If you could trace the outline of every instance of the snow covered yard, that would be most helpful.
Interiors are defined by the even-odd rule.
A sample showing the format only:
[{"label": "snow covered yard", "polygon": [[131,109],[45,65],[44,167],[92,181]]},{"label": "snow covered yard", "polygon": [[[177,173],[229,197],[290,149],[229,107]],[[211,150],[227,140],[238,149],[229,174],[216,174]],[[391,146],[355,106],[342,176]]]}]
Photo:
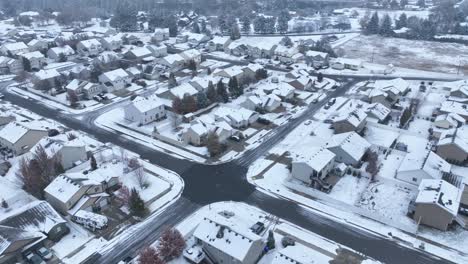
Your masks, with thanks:
[{"label": "snow covered yard", "polygon": [[385,38],[378,36],[369,36],[361,35],[351,40],[342,46],[341,48],[345,55],[344,57],[349,58],[361,59],[368,62],[386,65],[391,64],[397,67],[416,69],[421,70],[456,74],[458,65],[462,62],[461,72],[468,75],[468,65],[466,65],[468,58],[466,51],[466,46],[462,44],[434,42],[430,41],[410,40],[394,38]]}]

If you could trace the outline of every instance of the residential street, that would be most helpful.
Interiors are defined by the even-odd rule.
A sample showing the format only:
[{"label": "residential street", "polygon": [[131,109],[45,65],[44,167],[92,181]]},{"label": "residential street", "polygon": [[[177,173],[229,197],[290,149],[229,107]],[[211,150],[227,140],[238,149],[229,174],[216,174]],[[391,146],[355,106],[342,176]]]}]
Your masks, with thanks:
[{"label": "residential street", "polygon": [[422,251],[401,246],[395,242],[379,235],[365,232],[341,222],[336,222],[317,213],[305,210],[298,206],[294,202],[275,198],[255,190],[254,186],[250,185],[245,178],[248,166],[282,140],[290,131],[310,117],[331,98],[343,95],[349,88],[362,79],[358,78],[331,92],[325,100],[310,107],[304,114],[280,127],[257,147],[246,152],[240,159],[230,162],[217,165],[206,165],[178,159],[125,138],[116,133],[109,132],[94,125],[93,120],[102,113],[102,109],[95,113],[90,113],[79,118],[61,113],[31,99],[26,99],[15,94],[10,93],[4,90],[5,100],[43,116],[61,123],[73,129],[83,131],[90,134],[100,141],[113,143],[138,154],[153,163],[178,173],[185,180],[185,188],[181,199],[159,215],[149,217],[146,221],[132,228],[129,236],[124,236],[112,242],[112,246],[90,260],[89,263],[116,263],[127,256],[135,256],[142,246],[152,243],[157,239],[161,231],[167,226],[174,225],[203,205],[215,202],[228,200],[243,201],[329,239],[337,242],[385,263],[450,263]]}]

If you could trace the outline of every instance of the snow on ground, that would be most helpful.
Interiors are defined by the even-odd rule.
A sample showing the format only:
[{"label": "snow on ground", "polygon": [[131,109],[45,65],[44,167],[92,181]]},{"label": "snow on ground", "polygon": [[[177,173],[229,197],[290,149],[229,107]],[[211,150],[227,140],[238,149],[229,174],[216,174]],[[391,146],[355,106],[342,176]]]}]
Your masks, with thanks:
[{"label": "snow on ground", "polygon": [[357,177],[347,174],[341,178],[328,195],[332,198],[342,202],[350,204],[350,205],[354,205],[358,202],[362,192],[366,189],[369,184],[369,179],[364,177]]},{"label": "snow on ground", "polygon": [[66,256],[71,255],[77,250],[92,239],[94,238],[94,235],[90,233],[85,229],[79,225],[74,223],[70,221],[67,225],[70,229],[70,233],[65,236],[51,248],[56,256],[61,259],[65,258]]},{"label": "snow on ground", "polygon": [[346,58],[353,58],[384,65],[391,64],[398,67],[429,71],[456,74],[458,66],[461,62],[461,72],[468,75],[468,53],[466,53],[466,46],[462,44],[415,40],[410,40],[394,38],[386,38],[378,36],[367,36],[361,35],[344,44],[341,48],[344,53]]}]

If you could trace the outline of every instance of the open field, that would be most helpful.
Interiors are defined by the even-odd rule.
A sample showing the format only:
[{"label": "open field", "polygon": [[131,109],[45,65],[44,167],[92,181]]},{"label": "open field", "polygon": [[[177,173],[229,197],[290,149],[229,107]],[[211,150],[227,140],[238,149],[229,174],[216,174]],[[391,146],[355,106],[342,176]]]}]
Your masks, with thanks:
[{"label": "open field", "polygon": [[449,73],[457,73],[460,64],[460,73],[468,74],[468,59],[467,46],[462,44],[450,43],[443,43],[427,41],[411,40],[392,38],[385,38],[378,36],[364,36],[362,35],[349,41],[340,47],[339,53],[344,54],[344,57],[351,58],[361,59],[368,62],[372,62],[385,65],[392,64],[397,67],[410,68],[421,70]]}]

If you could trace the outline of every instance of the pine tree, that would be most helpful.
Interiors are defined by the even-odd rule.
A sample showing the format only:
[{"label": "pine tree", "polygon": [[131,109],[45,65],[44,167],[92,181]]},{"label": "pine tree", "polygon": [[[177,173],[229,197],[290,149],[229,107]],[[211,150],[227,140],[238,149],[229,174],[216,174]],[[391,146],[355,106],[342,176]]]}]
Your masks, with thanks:
[{"label": "pine tree", "polygon": [[170,37],[176,37],[178,34],[178,29],[177,20],[175,16],[174,15],[170,15],[165,21],[165,25],[168,29],[169,27],[169,33]]},{"label": "pine tree", "polygon": [[7,209],[9,206],[5,199],[2,199],[1,206],[2,208]]},{"label": "pine tree", "polygon": [[231,78],[230,79],[228,85],[229,91],[232,96],[237,98],[237,97],[241,95],[239,90],[239,86],[237,80],[237,78],[233,77]]},{"label": "pine tree", "polygon": [[272,230],[270,230],[268,235],[267,242],[267,246],[269,250],[271,250],[275,248],[275,241],[274,234]]},{"label": "pine tree", "polygon": [[399,3],[395,0],[391,0],[390,5],[391,8],[393,9],[397,9],[399,7]]},{"label": "pine tree", "polygon": [[23,58],[22,63],[23,61],[23,69],[28,72],[29,72],[33,69],[31,69],[31,64],[29,60],[30,59]]},{"label": "pine tree", "polygon": [[317,80],[320,84],[323,80],[323,75],[320,71],[317,76]]},{"label": "pine tree", "polygon": [[406,13],[402,13],[399,17],[397,21],[396,22],[396,29],[400,29],[404,27],[407,27],[407,17]]},{"label": "pine tree", "polygon": [[217,95],[218,97],[218,101],[221,102],[227,103],[229,101],[229,97],[228,92],[227,92],[223,82],[220,80],[217,85],[216,90]]},{"label": "pine tree", "polygon": [[230,36],[231,40],[235,40],[240,39],[241,36],[238,24],[236,23],[238,22],[236,22],[232,24],[230,32]]},{"label": "pine tree", "polygon": [[202,19],[200,25],[201,23],[201,30],[200,28],[201,33],[205,33],[207,32],[207,28],[205,19]]},{"label": "pine tree", "polygon": [[194,21],[193,24],[192,32],[195,33],[199,33],[201,32],[200,27],[197,21]]},{"label": "pine tree", "polygon": [[170,73],[168,81],[168,87],[171,88],[176,87],[178,84],[176,79],[174,73]]},{"label": "pine tree", "polygon": [[288,30],[289,12],[286,10],[282,10],[279,15],[278,18],[278,23],[277,28],[278,32],[284,34],[285,32],[286,34]]},{"label": "pine tree", "polygon": [[198,109],[202,109],[208,106],[209,105],[209,101],[206,94],[203,92],[201,92],[197,94],[197,100],[196,98],[197,104]]},{"label": "pine tree", "polygon": [[131,191],[129,201],[129,208],[132,215],[136,216],[141,217],[145,215],[147,210],[144,202],[141,198],[138,192],[135,188],[132,188]]},{"label": "pine tree", "polygon": [[369,21],[367,24],[366,30],[365,30],[367,34],[378,34],[379,32],[379,17],[377,12],[374,12]]},{"label": "pine tree", "polygon": [[426,7],[426,3],[425,0],[418,0],[417,5],[422,8],[425,8]]},{"label": "pine tree", "polygon": [[117,6],[113,16],[110,22],[112,26],[118,28],[122,31],[134,31],[138,28],[137,21],[137,10],[135,5],[131,2],[127,0],[122,0],[117,2]]},{"label": "pine tree", "polygon": [[249,34],[251,30],[251,21],[249,17],[250,16],[244,15],[241,19],[242,28],[242,32],[246,33],[244,34]]},{"label": "pine tree", "polygon": [[209,81],[207,91],[207,97],[211,103],[213,103],[217,101],[217,96],[218,96],[215,88],[212,82],[213,81]]},{"label": "pine tree", "polygon": [[400,0],[400,6],[403,10],[407,4],[408,6],[408,0]]},{"label": "pine tree", "polygon": [[182,99],[182,105],[183,113],[185,114],[195,112],[197,109],[197,103],[195,97],[187,94],[186,93]]},{"label": "pine tree", "polygon": [[216,133],[212,132],[210,133],[209,133],[206,139],[206,146],[210,155],[210,157],[215,157],[221,153],[223,152],[223,146],[220,141],[219,137]]},{"label": "pine tree", "polygon": [[381,27],[380,28],[379,33],[384,36],[391,36],[393,32],[392,29],[392,22],[390,17],[387,13],[383,18]]},{"label": "pine tree", "polygon": [[266,31],[266,22],[264,17],[262,16],[257,16],[254,21],[253,23],[254,31],[257,33],[265,33]]},{"label": "pine tree", "polygon": [[91,169],[92,171],[97,170],[98,167],[97,164],[96,160],[93,154],[92,156],[91,154],[90,159],[90,163]]}]

